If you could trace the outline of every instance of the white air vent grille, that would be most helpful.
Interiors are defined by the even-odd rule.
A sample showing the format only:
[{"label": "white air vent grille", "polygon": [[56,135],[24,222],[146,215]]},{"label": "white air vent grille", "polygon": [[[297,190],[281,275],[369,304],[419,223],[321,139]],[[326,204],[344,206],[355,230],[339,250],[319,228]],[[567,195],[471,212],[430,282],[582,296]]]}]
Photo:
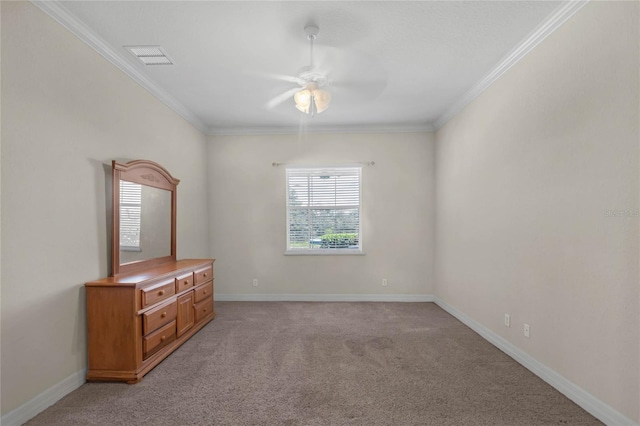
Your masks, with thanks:
[{"label": "white air vent grille", "polygon": [[163,49],[159,46],[123,46],[144,64],[147,65],[172,65],[173,61],[167,56]]}]

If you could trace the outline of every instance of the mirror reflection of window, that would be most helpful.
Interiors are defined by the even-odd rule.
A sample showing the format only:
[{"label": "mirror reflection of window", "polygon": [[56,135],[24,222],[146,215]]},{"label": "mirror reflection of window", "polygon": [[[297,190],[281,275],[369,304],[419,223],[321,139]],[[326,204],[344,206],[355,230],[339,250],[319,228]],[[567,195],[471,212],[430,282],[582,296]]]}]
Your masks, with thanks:
[{"label": "mirror reflection of window", "polygon": [[171,223],[172,218],[171,191],[142,184],[121,180],[120,185],[120,264],[142,261],[171,255]]},{"label": "mirror reflection of window", "polygon": [[124,251],[140,251],[141,210],[142,198],[142,185],[136,183],[125,181],[120,181],[120,249]]}]

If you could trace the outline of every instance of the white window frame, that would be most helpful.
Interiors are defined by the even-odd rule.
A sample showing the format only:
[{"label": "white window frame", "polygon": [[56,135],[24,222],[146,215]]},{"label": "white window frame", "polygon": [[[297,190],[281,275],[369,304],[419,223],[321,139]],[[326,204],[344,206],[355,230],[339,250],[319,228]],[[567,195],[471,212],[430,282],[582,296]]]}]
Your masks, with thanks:
[{"label": "white window frame", "polygon": [[[362,197],[362,164],[345,164],[347,165],[301,166],[287,166],[285,173],[286,211],[286,246],[285,255],[364,255],[363,246],[362,223],[363,202]],[[329,172],[341,169],[358,169],[358,237],[358,248],[332,248],[324,249],[320,248],[316,249],[308,248],[292,248],[290,237],[290,209],[291,209],[289,197],[289,174],[290,170],[298,171],[307,170],[311,173],[325,171]],[[314,206],[294,207],[296,208],[312,210],[313,209],[325,209],[330,210],[353,209],[355,205],[350,206]]]}]

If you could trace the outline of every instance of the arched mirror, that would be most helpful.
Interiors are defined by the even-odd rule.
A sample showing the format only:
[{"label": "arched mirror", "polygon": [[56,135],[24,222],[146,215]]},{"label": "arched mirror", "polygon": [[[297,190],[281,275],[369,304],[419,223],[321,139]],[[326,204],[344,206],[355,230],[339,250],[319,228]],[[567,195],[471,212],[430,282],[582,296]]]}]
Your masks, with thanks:
[{"label": "arched mirror", "polygon": [[169,172],[157,163],[145,160],[137,160],[126,163],[112,162],[113,189],[112,273],[114,276],[176,260],[176,204],[178,179],[173,178]]}]

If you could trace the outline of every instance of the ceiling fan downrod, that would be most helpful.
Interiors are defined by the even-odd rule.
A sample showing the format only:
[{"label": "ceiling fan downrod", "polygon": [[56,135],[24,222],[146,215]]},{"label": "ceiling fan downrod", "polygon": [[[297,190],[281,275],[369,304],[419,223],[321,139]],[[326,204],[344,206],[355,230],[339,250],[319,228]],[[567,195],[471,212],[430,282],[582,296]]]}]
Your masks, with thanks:
[{"label": "ceiling fan downrod", "polygon": [[319,32],[319,27],[318,27],[314,25],[309,25],[304,28],[304,30],[310,43],[310,70],[312,70],[314,65],[313,60],[313,52],[314,42]]}]

